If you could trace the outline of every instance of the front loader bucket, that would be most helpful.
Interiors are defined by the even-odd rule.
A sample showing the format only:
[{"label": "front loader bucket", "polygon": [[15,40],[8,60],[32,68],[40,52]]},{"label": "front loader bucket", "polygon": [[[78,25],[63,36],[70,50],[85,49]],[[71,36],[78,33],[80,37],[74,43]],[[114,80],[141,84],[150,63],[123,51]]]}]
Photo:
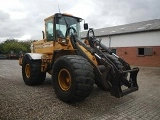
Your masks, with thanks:
[{"label": "front loader bucket", "polygon": [[112,80],[111,95],[112,95],[119,98],[120,97],[121,97],[130,93],[138,90],[137,77],[138,71],[139,73],[139,68],[134,68],[131,70],[127,70],[120,73],[115,76],[114,80]]}]

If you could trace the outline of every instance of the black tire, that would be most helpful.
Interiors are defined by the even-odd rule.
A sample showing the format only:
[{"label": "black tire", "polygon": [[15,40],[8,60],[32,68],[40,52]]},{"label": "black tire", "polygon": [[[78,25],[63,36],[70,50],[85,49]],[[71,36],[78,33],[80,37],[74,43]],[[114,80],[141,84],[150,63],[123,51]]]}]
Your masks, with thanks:
[{"label": "black tire", "polygon": [[[113,75],[112,71],[109,71],[109,72],[105,81],[101,79],[101,77],[97,75],[95,78],[95,84],[100,88],[105,91],[106,91],[110,90],[111,84],[110,86],[109,81],[111,81],[113,77],[111,76]],[[123,67],[122,63],[118,60],[119,59],[114,56],[106,53],[105,54],[114,64],[120,71]]]},{"label": "black tire", "polygon": [[114,56],[115,55],[106,54],[107,56],[114,64],[119,70],[122,70],[123,66],[122,63],[118,60],[119,59]]},{"label": "black tire", "polygon": [[23,79],[26,85],[32,86],[35,85],[39,85],[43,83],[45,79],[46,75],[46,72],[41,72],[41,60],[31,60],[26,56],[24,56],[23,60],[22,69],[22,73]]},{"label": "black tire", "polygon": [[94,86],[94,79],[93,68],[89,62],[84,58],[82,56],[74,55],[66,55],[61,57],[56,60],[53,66],[52,77],[52,79],[53,87],[58,98],[62,101],[69,103],[78,102],[83,100],[89,96],[93,90]]}]

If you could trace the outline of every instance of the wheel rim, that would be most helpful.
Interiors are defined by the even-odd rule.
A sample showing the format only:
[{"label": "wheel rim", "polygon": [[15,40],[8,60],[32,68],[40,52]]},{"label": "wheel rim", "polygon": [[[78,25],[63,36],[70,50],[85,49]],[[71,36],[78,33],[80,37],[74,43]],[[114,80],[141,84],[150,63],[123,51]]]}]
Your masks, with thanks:
[{"label": "wheel rim", "polygon": [[28,64],[26,64],[25,69],[25,73],[27,78],[31,77],[30,76],[30,65]]},{"label": "wheel rim", "polygon": [[69,88],[71,87],[71,76],[68,70],[64,69],[61,69],[58,75],[58,81],[60,86],[62,90],[66,91],[70,89]]}]

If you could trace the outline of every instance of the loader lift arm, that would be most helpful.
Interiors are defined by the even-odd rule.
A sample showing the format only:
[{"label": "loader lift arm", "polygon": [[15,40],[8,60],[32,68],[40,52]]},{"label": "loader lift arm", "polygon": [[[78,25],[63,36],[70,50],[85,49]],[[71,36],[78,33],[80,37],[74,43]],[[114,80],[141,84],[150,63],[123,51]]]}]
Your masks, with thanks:
[{"label": "loader lift arm", "polygon": [[[87,35],[86,39],[87,39],[90,46],[91,47],[87,47],[84,43],[77,39],[75,40],[77,41],[79,45],[81,45],[95,56],[99,64],[98,66],[95,66],[93,63],[95,74],[100,77],[99,82],[104,83],[105,81],[107,85],[108,83],[109,89],[109,90],[113,96],[118,97],[118,98],[138,90],[137,77],[137,73],[138,75],[139,68],[135,68],[131,69],[130,65],[118,56],[115,54],[107,47],[103,44],[102,45],[101,41],[96,39],[93,29],[89,29]],[[82,51],[77,45],[78,51]],[[82,53],[81,55],[86,58],[88,58]],[[92,36],[88,35],[92,32]],[[117,61],[120,64],[116,64]],[[115,59],[117,60],[115,63]],[[107,79],[110,78],[109,80]],[[123,87],[124,89],[121,88]]]}]

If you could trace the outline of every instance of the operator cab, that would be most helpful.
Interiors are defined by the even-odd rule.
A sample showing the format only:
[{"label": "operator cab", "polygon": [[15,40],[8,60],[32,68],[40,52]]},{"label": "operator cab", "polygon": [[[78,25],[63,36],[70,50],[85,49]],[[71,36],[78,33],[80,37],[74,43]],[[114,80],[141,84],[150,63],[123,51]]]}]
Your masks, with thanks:
[{"label": "operator cab", "polygon": [[[65,39],[66,37],[71,35],[72,34],[76,34],[77,37],[80,38],[80,22],[84,19],[76,17],[75,17],[71,15],[67,14],[56,13],[56,14],[45,19],[45,39],[48,41],[58,40],[58,38]],[[85,23],[84,25],[85,29],[88,29],[88,24]]]}]

